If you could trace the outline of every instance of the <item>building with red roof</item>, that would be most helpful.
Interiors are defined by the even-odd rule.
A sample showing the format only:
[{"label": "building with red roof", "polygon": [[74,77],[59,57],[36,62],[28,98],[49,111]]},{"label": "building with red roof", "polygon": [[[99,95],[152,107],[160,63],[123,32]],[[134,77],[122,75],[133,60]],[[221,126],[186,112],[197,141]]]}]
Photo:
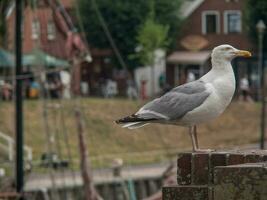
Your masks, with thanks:
[{"label": "building with red roof", "polygon": [[[79,68],[75,76],[76,88],[79,88],[80,83],[83,82],[88,83],[92,94],[97,94],[99,87],[99,80],[103,73],[106,74],[106,66],[111,64],[106,62],[110,57],[113,54],[111,50],[105,50],[93,49],[89,53],[88,45],[82,35],[76,32],[77,30],[73,22],[76,21],[74,16],[72,16],[74,9],[74,0],[63,0],[59,1],[53,0],[38,0],[35,6],[26,1],[23,12],[23,36],[22,34],[23,42],[23,53],[26,54],[30,53],[37,48],[48,54],[57,58],[64,59],[72,62],[74,57],[78,57],[81,63],[73,68]],[[7,34],[7,49],[11,51],[14,49],[15,28],[15,5],[11,4],[6,14]],[[86,62],[86,57],[91,56],[92,53],[93,59],[91,63]]]}]

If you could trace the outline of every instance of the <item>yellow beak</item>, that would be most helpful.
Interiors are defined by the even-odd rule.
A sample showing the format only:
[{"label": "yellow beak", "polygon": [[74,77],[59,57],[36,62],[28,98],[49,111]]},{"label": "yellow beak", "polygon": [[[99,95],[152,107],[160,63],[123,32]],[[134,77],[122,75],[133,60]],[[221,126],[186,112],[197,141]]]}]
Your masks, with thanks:
[{"label": "yellow beak", "polygon": [[237,56],[249,57],[253,56],[252,55],[249,51],[239,50],[235,52],[236,57]]}]

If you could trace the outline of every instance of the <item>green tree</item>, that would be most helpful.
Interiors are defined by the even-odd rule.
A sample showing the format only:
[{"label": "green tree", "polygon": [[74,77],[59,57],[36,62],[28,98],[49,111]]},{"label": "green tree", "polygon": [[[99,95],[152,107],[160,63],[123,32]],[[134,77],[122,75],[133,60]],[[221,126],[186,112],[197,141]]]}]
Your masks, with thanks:
[{"label": "green tree", "polygon": [[[247,26],[246,28],[249,35],[251,39],[255,44],[256,43],[258,38],[257,36],[257,32],[256,25],[259,20],[263,20],[266,25],[267,25],[267,1],[265,0],[256,0],[258,1],[252,0],[246,0],[245,13],[244,17],[245,23]],[[265,37],[263,47],[266,52],[267,48],[267,35],[265,31],[264,39]]]},{"label": "green tree", "polygon": [[154,51],[160,48],[166,48],[170,42],[167,40],[168,36],[169,26],[167,25],[162,25],[156,22],[154,18],[154,14],[152,12],[147,18],[144,23],[140,27],[137,33],[137,41],[140,48],[140,50],[133,56],[139,59],[142,64],[147,65],[153,65],[154,59]]},{"label": "green tree", "polygon": [[[109,1],[111,0],[79,0],[79,6],[86,34],[90,45],[97,48],[111,48],[110,43],[107,38],[99,19],[94,4],[96,1],[99,12],[105,21],[108,28],[117,46],[126,62],[129,67],[134,67],[137,63],[128,57],[136,51],[138,29],[142,23],[143,24],[145,19],[151,8],[150,5],[150,1],[142,0],[129,1],[123,0]],[[167,25],[169,26],[168,37],[175,39],[181,21],[179,17],[180,0],[155,0],[155,21],[161,24]]]},{"label": "green tree", "polygon": [[155,91],[155,80],[154,67],[155,55],[155,51],[160,48],[162,49],[166,47],[167,47],[168,43],[168,39],[167,41],[169,26],[167,25],[162,25],[156,22],[154,18],[153,10],[152,13],[148,16],[143,25],[141,25],[139,31],[138,29],[137,39],[139,46],[140,44],[140,49],[135,55],[134,53],[134,57],[138,58],[140,62],[144,65],[148,65],[152,67],[151,76],[152,83],[151,88],[152,86],[151,90],[154,95]]}]

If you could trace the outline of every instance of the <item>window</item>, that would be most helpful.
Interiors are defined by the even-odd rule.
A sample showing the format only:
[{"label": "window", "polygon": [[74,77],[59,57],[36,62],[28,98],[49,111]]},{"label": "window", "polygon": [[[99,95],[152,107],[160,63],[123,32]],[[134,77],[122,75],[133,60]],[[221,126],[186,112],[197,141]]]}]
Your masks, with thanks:
[{"label": "window", "polygon": [[49,20],[47,26],[47,36],[48,40],[54,40],[56,36],[55,24],[54,23],[52,20]]},{"label": "window", "polygon": [[224,32],[225,34],[230,33],[241,33],[242,29],[241,31],[242,26],[241,23],[242,23],[241,18],[241,12],[239,11],[225,11],[224,14]]},{"label": "window", "polygon": [[35,18],[32,22],[32,39],[38,39],[40,34],[40,22],[36,19]]},{"label": "window", "polygon": [[204,11],[202,14],[202,33],[205,34],[215,34],[220,32],[219,19],[219,12],[217,11]]}]

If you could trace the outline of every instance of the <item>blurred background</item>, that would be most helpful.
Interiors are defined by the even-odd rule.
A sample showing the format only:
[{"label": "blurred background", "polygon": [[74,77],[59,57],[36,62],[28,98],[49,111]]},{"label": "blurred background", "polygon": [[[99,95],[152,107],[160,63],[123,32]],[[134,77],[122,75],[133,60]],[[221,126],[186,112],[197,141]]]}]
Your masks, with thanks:
[{"label": "blurred background", "polygon": [[175,158],[179,152],[191,151],[191,143],[186,128],[166,125],[152,125],[136,130],[123,129],[113,122],[117,119],[135,112],[148,101],[165,93],[175,86],[196,80],[211,69],[210,54],[214,47],[223,44],[230,44],[236,48],[251,51],[253,56],[249,58],[236,58],[232,63],[236,78],[236,92],[233,101],[224,114],[217,119],[198,128],[200,145],[205,148],[220,149],[264,148],[265,116],[265,72],[267,43],[265,29],[267,21],[267,2],[263,0],[137,0],[133,1],[125,0],[21,0],[22,14],[20,20],[22,54],[20,75],[16,74],[16,52],[19,47],[15,38],[18,33],[16,27],[16,4],[18,0],[0,0],[0,172],[0,196],[15,198],[16,172],[16,128],[15,124],[16,106],[16,83],[21,85],[23,105],[21,122],[24,140],[23,153],[23,189],[26,199],[101,199],[116,200],[161,199],[161,185],[175,183]]}]

